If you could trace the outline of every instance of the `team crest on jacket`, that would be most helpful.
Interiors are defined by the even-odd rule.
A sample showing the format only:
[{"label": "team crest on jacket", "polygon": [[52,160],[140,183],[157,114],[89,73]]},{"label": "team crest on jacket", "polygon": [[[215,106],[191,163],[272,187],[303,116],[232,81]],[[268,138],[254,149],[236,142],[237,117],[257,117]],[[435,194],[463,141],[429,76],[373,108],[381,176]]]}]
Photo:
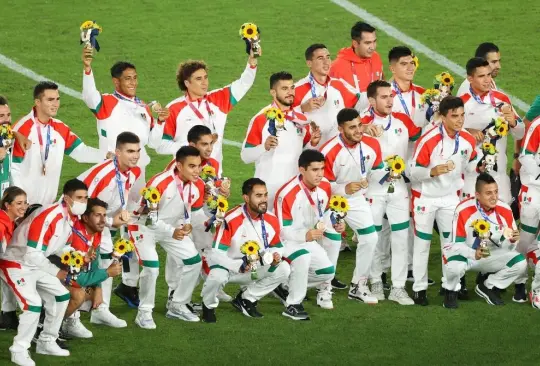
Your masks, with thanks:
[{"label": "team crest on jacket", "polygon": [[395,129],[394,130],[395,134],[399,136],[403,133],[403,132],[402,128],[397,128]]},{"label": "team crest on jacket", "polygon": [[20,278],[20,279],[16,281],[18,286],[24,286],[26,283],[24,279],[25,278]]},{"label": "team crest on jacket", "polygon": [[416,206],[416,213],[421,214],[422,212],[422,214],[426,212],[426,207],[424,206]]},{"label": "team crest on jacket", "polygon": [[334,100],[334,104],[335,106],[339,106],[340,103],[339,100]]}]

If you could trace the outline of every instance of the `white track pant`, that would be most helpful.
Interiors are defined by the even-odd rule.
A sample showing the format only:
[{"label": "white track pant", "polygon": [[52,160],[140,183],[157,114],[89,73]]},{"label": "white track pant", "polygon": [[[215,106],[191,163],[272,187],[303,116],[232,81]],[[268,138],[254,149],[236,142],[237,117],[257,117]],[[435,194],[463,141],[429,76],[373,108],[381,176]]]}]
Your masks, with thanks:
[{"label": "white track pant", "polygon": [[[535,269],[535,276],[531,286],[532,290],[540,288],[540,268],[537,264],[540,252],[539,247],[539,241],[537,237],[538,230],[538,226],[540,222],[540,198],[538,190],[530,191],[523,186],[520,195],[520,239],[516,248],[517,251],[527,257],[529,265]],[[527,267],[516,280],[516,283],[523,284],[527,282],[528,274]]]},{"label": "white track pant", "polygon": [[415,232],[413,254],[413,272],[414,278],[413,291],[417,292],[428,289],[428,266],[430,246],[432,239],[434,222],[436,219],[441,235],[441,250],[451,233],[453,217],[456,207],[460,203],[457,194],[436,198],[424,197],[414,198],[412,205],[415,228]]},{"label": "white track pant", "polygon": [[58,334],[66,310],[70,299],[69,291],[64,287],[58,278],[40,270],[29,270],[14,262],[1,261],[0,266],[0,278],[8,284],[15,294],[20,307],[23,311],[19,318],[19,325],[17,334],[14,339],[13,344],[9,350],[13,352],[23,352],[30,348],[31,341],[37,329],[38,324],[43,301],[46,313],[43,330],[40,335],[39,340],[47,342],[54,341],[58,338]]},{"label": "white track pant", "polygon": [[214,264],[210,265],[210,272],[203,286],[201,294],[204,305],[209,308],[215,308],[220,304],[217,295],[218,291],[224,287],[228,283],[234,283],[242,285],[245,289],[242,296],[245,299],[252,302],[258,301],[276,288],[280,284],[286,281],[290,273],[290,268],[288,262],[282,261],[277,267],[265,266],[258,268],[258,280],[251,280],[251,273],[231,273],[224,267]]},{"label": "white track pant", "polygon": [[[392,286],[399,288],[404,288],[406,283],[408,264],[408,245],[409,214],[410,204],[408,195],[400,194],[387,194],[383,196],[366,196],[370,203],[374,222],[377,232],[381,232],[384,221],[383,216],[387,216],[391,232],[390,237]],[[377,245],[374,253],[370,276],[371,283],[381,282],[381,276],[385,268],[384,263],[384,259],[390,252],[384,240],[383,235],[379,235]]]},{"label": "white track pant", "polygon": [[158,232],[141,225],[130,225],[130,235],[136,247],[143,269],[140,276],[140,283],[139,296],[140,298],[139,309],[143,311],[152,311],[155,304],[155,295],[157,278],[159,274],[159,261],[156,249],[156,242],[159,242],[161,246],[174,261],[179,264],[178,269],[174,275],[176,283],[175,292],[172,301],[182,305],[191,301],[192,294],[197,282],[202,263],[201,258],[196,249],[194,244],[188,236],[181,241],[173,239],[168,233]]},{"label": "white track pant", "polygon": [[[285,243],[283,256],[285,261],[290,264],[290,274],[288,284],[288,289],[289,293],[285,306],[301,304],[305,298],[308,287],[314,287],[320,284],[331,281],[334,276],[335,268],[322,246],[316,242],[314,241],[300,244],[289,242]],[[322,242],[333,241],[327,237],[323,237]],[[335,243],[331,243],[328,245],[335,245]],[[340,239],[340,234],[336,234]]]},{"label": "white track pant", "polygon": [[1,294],[2,298],[1,311],[4,312],[11,312],[16,310],[17,305],[17,301],[15,295],[9,286],[5,282],[1,281],[0,282]]},{"label": "white track pant", "polygon": [[468,259],[463,256],[454,254],[455,255],[448,254],[448,258],[444,258],[446,263],[445,280],[442,286],[448,290],[455,291],[460,291],[460,278],[465,275],[466,271],[472,271],[486,273],[491,273],[485,282],[486,287],[491,288],[496,287],[500,289],[504,289],[511,285],[526,268],[527,264],[523,255],[514,250],[500,249],[492,251],[489,257],[478,260],[474,260]]},{"label": "white track pant", "polygon": [[358,241],[356,251],[356,263],[352,279],[352,283],[358,284],[367,282],[370,272],[373,255],[378,240],[378,236],[375,227],[370,206],[363,195],[357,194],[353,197],[349,197],[349,204],[350,208],[345,219],[346,222],[357,235]]}]

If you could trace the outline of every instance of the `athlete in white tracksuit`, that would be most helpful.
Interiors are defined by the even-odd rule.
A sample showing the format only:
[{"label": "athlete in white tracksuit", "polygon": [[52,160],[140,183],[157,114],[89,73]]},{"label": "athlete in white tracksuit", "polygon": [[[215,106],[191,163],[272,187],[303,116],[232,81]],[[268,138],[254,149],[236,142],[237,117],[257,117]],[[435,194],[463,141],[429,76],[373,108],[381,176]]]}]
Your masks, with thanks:
[{"label": "athlete in white tracksuit", "polygon": [[[317,305],[327,309],[333,309],[331,286],[331,281],[334,276],[341,239],[340,233],[345,229],[344,223],[337,224],[332,222],[328,204],[331,196],[331,184],[323,177],[324,171],[324,156],[316,150],[306,150],[299,157],[300,175],[294,177],[281,188],[276,195],[274,211],[279,219],[281,230],[281,236],[284,247],[284,256],[291,266],[291,273],[288,283],[288,295],[285,305],[288,309],[282,314],[293,319],[308,319],[307,312],[303,309],[302,302],[306,296],[307,288],[321,285],[317,298]],[[334,253],[331,259],[328,253]]]},{"label": "athlete in white tracksuit", "polygon": [[[498,187],[494,179],[489,174],[481,173],[478,178],[475,198],[470,198],[463,201],[457,206],[452,223],[453,227],[451,238],[443,247],[443,260],[445,264],[445,277],[442,287],[446,289],[444,306],[450,308],[457,308],[457,294],[460,289],[460,279],[469,270],[484,273],[490,273],[488,277],[476,286],[475,292],[492,305],[503,305],[499,290],[504,289],[514,282],[527,267],[525,256],[515,250],[519,236],[510,206],[498,200]],[[475,234],[473,226],[476,220],[483,220],[489,227],[489,238],[482,244],[482,239]],[[483,252],[482,245],[487,245],[490,254]]]},{"label": "athlete in white tracksuit", "polygon": [[[532,121],[526,133],[519,158],[521,164],[520,177],[522,185],[519,199],[520,205],[520,240],[516,250],[526,256],[530,263],[535,269],[535,275],[532,283],[530,296],[533,307],[540,309],[540,266],[538,266],[538,260],[540,257],[540,252],[539,243],[537,238],[538,228],[540,220],[540,116]],[[526,269],[515,283],[525,286],[528,275]]]},{"label": "athlete in white tracksuit", "polygon": [[[391,247],[384,241],[384,237],[380,235],[373,259],[370,277],[372,294],[379,300],[385,300],[381,276],[384,270],[384,258],[391,253],[392,281],[392,290],[388,298],[403,305],[410,305],[415,304],[404,289],[407,276],[409,241],[410,201],[405,178],[408,173],[404,172],[402,177],[389,183],[390,167],[385,160],[385,169],[374,171],[370,177],[366,198],[370,203],[376,230],[380,233],[384,224],[383,217],[387,216],[391,232],[390,239]],[[362,118],[362,123],[372,130],[376,128],[379,136],[375,136],[381,147],[383,160],[396,156],[400,157],[403,162],[402,168],[405,169],[408,158],[408,145],[410,141],[415,141],[420,137],[421,131],[406,114],[392,112],[393,101],[392,92],[390,84],[384,81],[375,81],[368,86],[367,94],[371,105]],[[394,192],[389,192],[391,186]]]},{"label": "athlete in white tracksuit", "polygon": [[413,196],[412,207],[415,229],[413,263],[414,282],[413,287],[415,304],[427,306],[427,299],[426,292],[428,284],[427,272],[430,247],[434,222],[436,219],[441,235],[441,246],[448,241],[451,229],[452,216],[459,201],[458,192],[463,186],[462,174],[467,170],[476,171],[477,154],[474,148],[475,142],[471,134],[462,129],[464,117],[463,101],[456,97],[447,97],[440,103],[440,111],[443,123],[424,134],[417,143],[414,155],[410,163]]},{"label": "athlete in white tracksuit", "polygon": [[370,206],[364,194],[367,190],[369,177],[377,170],[383,168],[382,154],[379,142],[373,137],[363,134],[364,127],[361,123],[357,110],[345,108],[339,112],[337,117],[340,134],[329,141],[320,149],[325,157],[325,177],[330,181],[333,194],[347,197],[350,208],[345,220],[358,236],[358,242],[356,252],[356,264],[349,293],[349,298],[368,303],[378,303],[377,299],[371,295],[367,282],[369,277],[372,260],[378,237],[375,227]]},{"label": "athlete in white tracksuit", "polygon": [[[191,297],[201,270],[202,260],[193,242],[189,236],[192,229],[191,219],[194,212],[202,208],[204,197],[204,182],[198,177],[201,163],[200,153],[194,146],[183,146],[177,153],[177,161],[176,168],[162,172],[150,179],[146,186],[150,189],[157,189],[161,196],[157,208],[157,215],[155,220],[150,220],[151,214],[141,216],[137,223],[129,226],[130,235],[133,239],[143,267],[140,278],[140,301],[139,308],[135,323],[144,329],[156,329],[152,316],[155,300],[156,283],[159,272],[159,263],[156,245],[158,241],[162,247],[178,266],[174,266],[176,274],[168,274],[174,280],[174,284],[168,283],[170,289],[174,291],[166,316],[169,318],[195,322],[200,320],[186,305],[191,302]],[[146,208],[152,210],[150,206]]]}]

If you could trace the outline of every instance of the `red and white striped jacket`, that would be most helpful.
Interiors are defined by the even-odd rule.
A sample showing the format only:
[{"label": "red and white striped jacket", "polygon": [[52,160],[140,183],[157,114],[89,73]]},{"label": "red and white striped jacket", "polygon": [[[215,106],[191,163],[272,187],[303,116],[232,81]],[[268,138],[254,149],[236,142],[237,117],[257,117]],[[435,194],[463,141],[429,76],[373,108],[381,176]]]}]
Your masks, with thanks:
[{"label": "red and white striped jacket", "polygon": [[533,197],[540,197],[540,180],[538,179],[540,176],[540,117],[536,117],[531,123],[524,137],[519,158],[521,164],[520,174],[520,178],[522,185],[522,191],[527,192],[527,195]]}]

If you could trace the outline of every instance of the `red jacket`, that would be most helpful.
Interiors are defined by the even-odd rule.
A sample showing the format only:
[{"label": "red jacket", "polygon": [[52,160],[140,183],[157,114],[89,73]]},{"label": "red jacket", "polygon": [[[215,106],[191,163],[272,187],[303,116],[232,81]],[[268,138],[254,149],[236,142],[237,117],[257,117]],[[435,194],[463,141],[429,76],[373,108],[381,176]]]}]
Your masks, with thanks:
[{"label": "red jacket", "polygon": [[7,214],[4,210],[0,210],[0,241],[1,241],[5,238],[7,244],[8,246],[12,238],[15,227],[15,224]]},{"label": "red jacket", "polygon": [[346,48],[342,48],[333,62],[331,66],[329,75],[335,78],[339,78],[344,80],[357,90],[355,80],[353,76],[353,70],[357,77],[360,92],[364,92],[367,90],[367,86],[374,80],[383,79],[383,65],[379,54],[375,51],[371,58],[361,58],[356,55],[351,47]]}]

